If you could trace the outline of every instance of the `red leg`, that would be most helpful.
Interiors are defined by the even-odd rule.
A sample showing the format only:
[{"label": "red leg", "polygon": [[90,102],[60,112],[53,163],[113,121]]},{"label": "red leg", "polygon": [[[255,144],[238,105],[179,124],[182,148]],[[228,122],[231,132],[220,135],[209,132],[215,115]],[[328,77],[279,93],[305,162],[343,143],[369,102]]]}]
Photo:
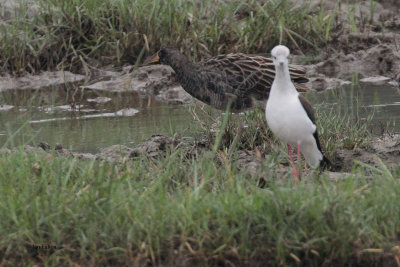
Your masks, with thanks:
[{"label": "red leg", "polygon": [[[301,148],[300,143],[298,143],[297,148],[297,162],[300,163],[300,154]],[[299,163],[299,167],[298,172],[299,173],[298,178],[299,179],[301,169],[301,165]]]},{"label": "red leg", "polygon": [[295,167],[294,161],[292,155],[292,150],[289,144],[287,144],[288,152],[290,159],[291,165],[293,169],[293,174],[295,177],[295,183],[297,186],[298,182],[298,172],[296,168]]},{"label": "red leg", "polygon": [[297,161],[299,161],[300,157],[300,145],[298,142],[297,149]]}]

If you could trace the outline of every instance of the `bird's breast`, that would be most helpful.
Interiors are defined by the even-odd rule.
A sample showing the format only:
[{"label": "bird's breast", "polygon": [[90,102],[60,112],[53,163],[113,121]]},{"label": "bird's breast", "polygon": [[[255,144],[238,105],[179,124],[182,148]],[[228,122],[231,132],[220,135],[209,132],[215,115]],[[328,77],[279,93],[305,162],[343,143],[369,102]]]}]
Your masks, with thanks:
[{"label": "bird's breast", "polygon": [[299,101],[297,96],[287,97],[272,97],[267,101],[266,112],[266,119],[269,127],[276,136],[283,141],[290,144],[296,144],[312,137],[316,127],[311,121]]}]

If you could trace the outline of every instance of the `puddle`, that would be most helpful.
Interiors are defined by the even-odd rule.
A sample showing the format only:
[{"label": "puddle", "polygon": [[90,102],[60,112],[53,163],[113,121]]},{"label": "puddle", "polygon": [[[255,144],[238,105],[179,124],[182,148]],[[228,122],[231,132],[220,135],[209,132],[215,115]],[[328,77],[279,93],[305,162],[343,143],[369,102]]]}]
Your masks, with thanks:
[{"label": "puddle", "polygon": [[[136,92],[113,92],[85,89],[68,88],[64,87],[60,89],[52,88],[37,90],[12,90],[0,92],[0,117],[0,148],[5,144],[9,147],[21,144],[31,144],[35,142],[45,141],[54,147],[56,143],[61,143],[63,147],[74,151],[96,153],[102,148],[117,144],[126,145],[132,147],[155,134],[171,135],[177,131],[184,136],[192,136],[199,130],[199,126],[193,120],[187,106],[170,104],[158,100],[154,97],[144,96]],[[395,123],[394,128],[396,132],[400,133],[400,94],[396,88],[385,85],[375,85],[360,83],[359,86],[346,85],[338,89],[329,90],[322,92],[311,92],[306,95],[316,108],[331,110],[336,114],[343,113],[357,114],[363,118],[374,112],[373,123],[376,135],[382,133],[378,131],[388,123]],[[9,139],[10,133],[14,136],[12,140]]]},{"label": "puddle", "polygon": [[117,144],[132,146],[146,139],[154,133],[170,135],[177,131],[182,133],[196,131],[196,126],[193,122],[193,117],[188,111],[187,106],[166,104],[152,97],[140,95],[136,92],[110,92],[76,89],[69,90],[52,88],[40,90],[8,90],[0,93],[0,105],[7,106],[13,106],[13,108],[0,110],[0,148],[6,143],[9,135],[15,133],[13,140],[7,143],[7,147],[44,141],[53,146],[57,143],[61,143],[63,147],[75,151],[97,153],[101,148]]}]

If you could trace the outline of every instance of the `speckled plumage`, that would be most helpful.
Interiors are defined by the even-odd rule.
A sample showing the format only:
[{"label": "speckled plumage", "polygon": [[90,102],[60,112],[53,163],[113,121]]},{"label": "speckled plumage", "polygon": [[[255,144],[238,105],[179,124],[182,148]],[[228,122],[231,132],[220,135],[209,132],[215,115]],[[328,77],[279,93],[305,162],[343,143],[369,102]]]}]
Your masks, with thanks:
[{"label": "speckled plumage", "polygon": [[[275,76],[275,70],[274,65],[271,59],[261,56],[251,56],[240,53],[221,55],[203,60],[196,63],[192,62],[176,48],[167,47],[160,50],[157,54],[159,59],[159,63],[169,65],[174,69],[178,81],[187,92],[197,99],[220,110],[225,110],[230,102],[232,112],[239,112],[255,106],[256,102],[268,99],[269,94],[272,82]],[[305,71],[297,67],[290,67],[290,72],[294,85],[299,92],[306,92],[308,88],[300,84],[309,81],[305,76]]]}]

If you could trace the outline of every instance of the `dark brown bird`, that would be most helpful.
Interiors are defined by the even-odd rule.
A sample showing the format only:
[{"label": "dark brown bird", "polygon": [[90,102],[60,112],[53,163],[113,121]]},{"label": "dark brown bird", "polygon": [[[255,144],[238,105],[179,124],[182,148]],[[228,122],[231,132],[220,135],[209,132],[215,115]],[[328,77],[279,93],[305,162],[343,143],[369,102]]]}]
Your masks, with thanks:
[{"label": "dark brown bird", "polygon": [[[156,63],[168,65],[172,67],[176,74],[176,78],[186,92],[197,99],[220,110],[226,110],[229,104],[231,112],[239,112],[255,106],[258,101],[264,101],[268,99],[269,94],[275,75],[275,68],[272,59],[261,56],[252,56],[240,53],[220,55],[215,57],[208,58],[196,63],[192,62],[183,54],[178,49],[170,47],[166,47],[160,49],[156,54],[145,60],[144,64],[152,64]],[[309,81],[305,76],[305,70],[290,65],[290,75],[295,86],[299,92],[306,92],[309,88],[300,84]]]}]

